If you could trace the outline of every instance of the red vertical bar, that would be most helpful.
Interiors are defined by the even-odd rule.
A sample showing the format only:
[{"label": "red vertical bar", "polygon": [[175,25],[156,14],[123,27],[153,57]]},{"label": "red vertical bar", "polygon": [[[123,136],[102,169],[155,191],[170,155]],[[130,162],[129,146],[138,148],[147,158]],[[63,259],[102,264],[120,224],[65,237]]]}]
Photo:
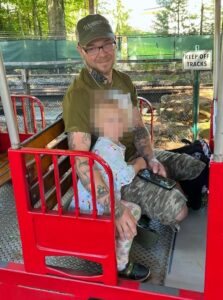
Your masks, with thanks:
[{"label": "red vertical bar", "polygon": [[208,208],[208,215],[207,238],[206,267],[205,277],[204,298],[205,300],[209,300],[220,299],[223,297],[223,183],[223,163],[211,162],[210,167],[210,174]]},{"label": "red vertical bar", "polygon": [[29,99],[32,100],[31,103],[31,112],[32,116],[33,126],[32,126],[35,134],[37,131],[37,126],[36,122],[35,109],[34,100],[33,99]]},{"label": "red vertical bar", "polygon": [[150,110],[151,119],[150,120],[150,129],[151,141],[152,143],[154,138],[153,133],[153,116],[154,118],[153,112],[153,108],[151,104],[149,104]]},{"label": "red vertical bar", "polygon": [[142,100],[140,98],[139,103],[140,113],[142,116]]},{"label": "red vertical bar", "polygon": [[44,106],[41,101],[37,98],[32,96],[29,96],[30,100],[31,98],[32,100],[38,107],[40,111],[41,117],[41,124],[43,130],[46,126],[45,117]]},{"label": "red vertical bar", "polygon": [[154,116],[153,112],[153,108],[150,102],[150,101],[143,97],[139,97],[137,98],[139,102],[139,110],[141,115],[142,115],[142,111],[143,105],[144,104],[149,107],[148,108],[150,113],[150,130],[151,142],[153,142],[153,120]]},{"label": "red vertical bar", "polygon": [[72,175],[73,187],[74,195],[75,207],[74,212],[76,217],[79,216],[79,200],[78,195],[77,182],[76,165],[75,166],[76,162],[74,156],[70,156],[70,162],[72,170]]},{"label": "red vertical bar", "polygon": [[26,113],[25,104],[25,98],[23,97],[21,97],[22,101],[22,107],[24,122],[24,130],[27,135],[28,132],[27,117]]},{"label": "red vertical bar", "polygon": [[57,155],[53,155],[54,174],[56,190],[57,201],[58,207],[58,211],[59,215],[62,215],[62,210],[61,197],[60,180],[59,176],[58,161]]},{"label": "red vertical bar", "polygon": [[13,108],[15,116],[17,128],[19,128],[18,125],[18,117],[16,107],[16,96],[11,96],[12,104],[13,104]]},{"label": "red vertical bar", "polygon": [[[110,207],[111,213],[110,211],[111,217],[112,219],[115,215],[115,206],[114,204],[115,202],[114,189],[112,188],[109,189],[110,201]],[[114,187],[113,175],[111,171],[111,169],[109,173],[106,169],[106,171],[108,176],[109,184],[108,186],[110,187]]]},{"label": "red vertical bar", "polygon": [[95,218],[97,217],[97,213],[96,198],[95,184],[93,170],[94,160],[90,158],[89,159],[89,163],[90,177],[91,193],[92,198],[93,214],[92,212],[93,218]]},{"label": "red vertical bar", "polygon": [[45,194],[44,191],[44,185],[42,173],[41,163],[40,154],[35,154],[35,158],[37,169],[38,180],[40,193],[41,210],[44,214],[46,211]]},{"label": "red vertical bar", "polygon": [[43,103],[38,103],[40,109],[41,115],[42,128],[43,130],[46,126],[45,116],[44,107],[42,104]]},{"label": "red vertical bar", "polygon": [[46,127],[45,114],[43,107],[40,108],[41,112],[41,116],[42,124],[42,129],[44,129]]}]

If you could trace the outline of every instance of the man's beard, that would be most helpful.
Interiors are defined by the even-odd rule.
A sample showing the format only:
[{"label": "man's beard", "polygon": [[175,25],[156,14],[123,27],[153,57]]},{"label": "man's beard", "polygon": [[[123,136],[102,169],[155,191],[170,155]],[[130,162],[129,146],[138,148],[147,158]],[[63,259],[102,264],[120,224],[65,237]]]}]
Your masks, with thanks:
[{"label": "man's beard", "polygon": [[[89,63],[85,61],[85,64],[87,68],[89,71],[94,70],[99,73],[103,75],[104,76],[109,76],[112,70],[115,63],[115,59],[113,59],[113,62],[112,60],[111,65],[108,71],[104,71],[98,68],[96,67],[98,66],[92,66],[88,64]],[[103,61],[101,62],[102,64],[103,62]],[[106,61],[104,62],[105,64],[106,62]]]}]

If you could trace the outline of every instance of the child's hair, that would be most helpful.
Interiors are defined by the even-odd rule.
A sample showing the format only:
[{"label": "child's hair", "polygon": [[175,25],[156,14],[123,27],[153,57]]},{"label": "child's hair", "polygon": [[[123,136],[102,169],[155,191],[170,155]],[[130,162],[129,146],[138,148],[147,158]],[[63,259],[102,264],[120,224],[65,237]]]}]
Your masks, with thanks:
[{"label": "child's hair", "polygon": [[100,91],[95,91],[93,100],[91,103],[90,117],[91,127],[94,132],[99,135],[101,134],[101,128],[99,128],[99,124],[102,116],[106,119],[106,112],[108,112],[108,109],[117,109],[117,113],[119,113],[122,115],[123,121],[125,124],[125,126],[127,132],[132,125],[132,109],[130,97],[130,94],[125,94],[117,90],[98,90]]}]

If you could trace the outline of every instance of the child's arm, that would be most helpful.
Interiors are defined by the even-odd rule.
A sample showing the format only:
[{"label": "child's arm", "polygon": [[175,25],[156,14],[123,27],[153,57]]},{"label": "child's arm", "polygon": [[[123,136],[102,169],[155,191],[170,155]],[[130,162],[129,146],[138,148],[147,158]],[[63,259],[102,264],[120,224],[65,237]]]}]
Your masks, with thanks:
[{"label": "child's arm", "polygon": [[147,165],[145,160],[143,159],[145,158],[139,157],[135,159],[131,162],[130,163],[133,167],[136,175],[140,170],[147,168]]}]

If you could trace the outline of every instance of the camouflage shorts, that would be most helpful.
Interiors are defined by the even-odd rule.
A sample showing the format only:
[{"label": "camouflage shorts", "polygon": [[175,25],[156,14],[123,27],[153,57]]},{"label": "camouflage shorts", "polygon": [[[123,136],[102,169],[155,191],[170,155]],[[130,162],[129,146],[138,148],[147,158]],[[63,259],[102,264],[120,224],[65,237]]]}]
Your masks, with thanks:
[{"label": "camouflage shorts", "polygon": [[[180,190],[176,188],[169,190],[160,187],[149,182],[145,182],[145,181],[136,176],[130,184],[122,188],[122,199],[128,201],[136,203],[141,207],[142,213],[153,219],[157,219],[164,224],[170,224],[175,223],[176,216],[177,216],[185,205],[187,200]],[[168,173],[168,177],[178,180],[184,180],[196,178],[204,168],[205,164],[185,154],[179,154],[166,151],[155,151],[156,157],[166,168]]]},{"label": "camouflage shorts", "polygon": [[186,180],[190,180],[196,178],[202,172],[206,165],[202,162],[200,160],[196,159],[189,155],[185,154],[174,153],[169,151],[157,150],[155,150],[155,155],[158,160],[162,163],[167,171],[169,177],[177,181]]}]

